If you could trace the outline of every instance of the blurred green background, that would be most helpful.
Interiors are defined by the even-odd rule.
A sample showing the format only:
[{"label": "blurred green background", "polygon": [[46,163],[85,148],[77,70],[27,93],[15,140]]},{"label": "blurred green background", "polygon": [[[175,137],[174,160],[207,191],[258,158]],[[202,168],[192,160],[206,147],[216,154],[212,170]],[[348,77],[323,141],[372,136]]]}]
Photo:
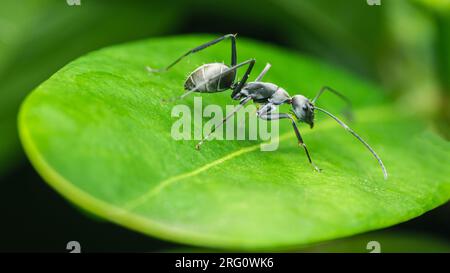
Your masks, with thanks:
[{"label": "blurred green background", "polygon": [[[186,33],[211,33],[215,34],[234,33],[272,43],[313,56],[347,70],[371,82],[383,86],[387,96],[403,110],[413,112],[429,121],[429,126],[445,138],[450,139],[450,0],[381,0],[381,6],[369,6],[365,0],[334,1],[330,0],[248,0],[142,1],[80,0],[80,5],[68,5],[78,1],[54,0],[2,0],[0,11],[0,204],[3,220],[0,229],[0,251],[64,251],[67,241],[78,240],[86,251],[168,251],[184,247],[143,236],[89,216],[74,208],[48,187],[35,172],[25,157],[17,137],[16,118],[21,102],[30,91],[67,63],[83,54],[106,46],[138,39]],[[389,247],[384,251],[450,251],[450,208],[448,204],[414,220],[383,231],[383,239]],[[379,234],[370,234],[327,244],[306,251],[348,251],[366,252],[364,240],[375,240]]]}]

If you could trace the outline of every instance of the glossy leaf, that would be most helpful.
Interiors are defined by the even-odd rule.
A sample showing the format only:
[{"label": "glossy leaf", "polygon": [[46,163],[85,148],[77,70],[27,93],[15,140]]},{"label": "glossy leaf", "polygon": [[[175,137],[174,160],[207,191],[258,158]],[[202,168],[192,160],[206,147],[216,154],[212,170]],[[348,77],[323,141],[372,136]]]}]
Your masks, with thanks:
[{"label": "glossy leaf", "polygon": [[[23,104],[19,119],[21,140],[32,163],[51,186],[72,202],[97,215],[129,228],[164,239],[201,246],[232,249],[282,249],[341,237],[389,226],[416,217],[450,199],[450,144],[428,130],[423,122],[390,106],[381,90],[344,72],[309,58],[275,47],[243,39],[238,40],[238,57],[242,61],[255,56],[257,63],[252,80],[269,60],[273,66],[264,80],[283,86],[290,94],[303,94],[311,98],[323,85],[333,86],[351,98],[355,107],[355,121],[350,125],[375,148],[386,164],[390,177],[385,181],[378,164],[362,145],[335,122],[320,114],[313,130],[306,126],[299,127],[313,157],[324,172],[318,174],[312,170],[296,140],[289,122],[280,123],[280,148],[273,152],[260,152],[260,141],[208,141],[199,152],[194,147],[197,141],[175,141],[171,136],[171,126],[178,119],[171,117],[171,110],[175,103],[162,103],[162,99],[170,98],[182,94],[186,75],[202,63],[229,60],[229,44],[221,44],[191,56],[167,73],[149,75],[144,66],[159,67],[166,65],[191,48],[209,40],[212,36],[182,36],[137,42],[96,51],[70,63],[37,88]],[[233,105],[228,92],[202,95],[204,104]],[[337,113],[342,104],[331,95],[326,95],[316,104]],[[179,102],[193,108],[194,95]]]}]

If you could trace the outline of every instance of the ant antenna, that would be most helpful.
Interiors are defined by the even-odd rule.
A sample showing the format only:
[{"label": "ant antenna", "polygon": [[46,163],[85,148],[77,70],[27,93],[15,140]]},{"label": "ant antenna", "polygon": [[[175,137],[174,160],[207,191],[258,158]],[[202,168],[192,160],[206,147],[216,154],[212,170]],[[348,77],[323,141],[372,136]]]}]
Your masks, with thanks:
[{"label": "ant antenna", "polygon": [[314,105],[316,102],[322,94],[326,91],[333,93],[335,95],[341,99],[346,103],[346,107],[344,108],[343,113],[348,121],[352,121],[354,120],[352,112],[352,104],[350,100],[345,96],[341,93],[330,87],[326,86],[325,86],[321,88],[321,89],[311,101]]},{"label": "ant antenna", "polygon": [[324,113],[332,118],[340,125],[359,140],[373,155],[376,158],[380,165],[382,169],[384,176],[385,180],[386,179],[388,178],[388,174],[386,169],[381,159],[376,153],[370,146],[367,142],[366,142],[357,134],[349,127],[335,116],[329,112],[325,110],[318,107],[314,107],[314,109],[318,110]]}]

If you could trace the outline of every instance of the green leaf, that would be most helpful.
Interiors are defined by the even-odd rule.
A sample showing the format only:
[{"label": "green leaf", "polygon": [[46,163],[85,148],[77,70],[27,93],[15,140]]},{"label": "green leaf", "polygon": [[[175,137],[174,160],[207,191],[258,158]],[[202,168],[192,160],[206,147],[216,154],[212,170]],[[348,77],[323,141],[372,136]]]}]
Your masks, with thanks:
[{"label": "green leaf", "polygon": [[[310,253],[369,253],[374,250],[369,243],[372,242],[378,242],[380,247],[379,249],[381,253],[450,253],[450,245],[445,239],[438,236],[431,236],[427,234],[397,231],[388,231],[384,230],[380,231],[371,232],[342,239],[334,240],[321,243],[299,249],[295,249],[291,252]],[[162,252],[173,253],[219,253],[224,252],[223,250],[188,247],[175,247],[163,250]]]},{"label": "green leaf", "polygon": [[[377,162],[360,143],[333,121],[318,113],[314,131],[303,125],[300,129],[316,163],[323,169],[322,173],[314,173],[297,141],[288,121],[280,124],[280,148],[273,152],[260,152],[260,141],[208,141],[199,152],[194,147],[197,141],[175,141],[171,136],[171,126],[178,119],[170,117],[173,104],[160,101],[182,94],[185,75],[202,63],[229,60],[229,44],[220,44],[191,56],[166,73],[148,75],[144,66],[162,67],[193,47],[210,40],[212,36],[182,36],[137,42],[96,51],[67,65],[35,90],[26,100],[21,109],[19,120],[21,140],[32,163],[50,185],[72,202],[97,215],[134,230],[169,240],[201,246],[234,249],[280,249],[337,238],[385,227],[413,218],[446,202],[450,197],[450,144],[425,128],[424,122],[392,108],[379,89],[344,72],[309,58],[272,46],[244,39],[238,40],[238,56],[241,61],[253,57],[258,60],[251,79],[269,62],[273,65],[265,80],[276,83],[292,94],[303,94],[311,98],[323,85],[333,86],[351,98],[356,108],[355,122],[350,125],[370,143],[383,159],[390,174],[389,180],[384,180]],[[202,95],[204,104],[234,104],[228,92]],[[325,95],[317,104],[335,112],[343,105],[330,95]],[[193,108],[193,96],[179,102]]]}]

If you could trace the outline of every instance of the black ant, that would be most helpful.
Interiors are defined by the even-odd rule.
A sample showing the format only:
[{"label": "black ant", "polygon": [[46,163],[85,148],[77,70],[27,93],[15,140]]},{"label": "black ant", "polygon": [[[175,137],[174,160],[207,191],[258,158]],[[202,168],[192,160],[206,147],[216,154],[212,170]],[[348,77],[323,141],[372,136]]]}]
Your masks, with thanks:
[{"label": "black ant", "polygon": [[[272,83],[261,81],[270,68],[271,64],[267,64],[263,70],[253,82],[247,82],[255,63],[255,59],[250,59],[237,64],[236,38],[236,34],[228,34],[194,48],[189,51],[177,59],[167,67],[160,69],[154,69],[147,67],[148,71],[153,73],[166,71],[190,54],[195,53],[220,42],[227,39],[231,39],[231,65],[229,66],[223,63],[210,63],[202,65],[190,73],[184,84],[185,92],[182,96],[176,99],[181,99],[194,92],[207,93],[215,93],[232,89],[231,99],[240,101],[238,107],[231,113],[223,119],[222,123],[217,126],[202,140],[196,146],[197,150],[206,141],[217,128],[221,126],[247,103],[252,100],[263,105],[257,112],[258,117],[265,120],[272,120],[287,119],[291,121],[294,130],[299,143],[304,149],[310,163],[316,171],[320,172],[320,170],[313,162],[306,145],[303,140],[295,120],[309,124],[312,129],[314,125],[314,110],[322,112],[334,119],[340,125],[359,140],[373,155],[379,162],[386,180],[388,176],[387,171],[381,159],[371,147],[357,134],[348,126],[334,115],[324,109],[315,106],[315,103],[326,90],[336,95],[347,103],[347,107],[351,107],[351,103],[344,95],[329,87],[323,87],[312,100],[300,95],[295,95],[291,97],[284,89]],[[290,104],[292,107],[291,113],[272,113],[276,107],[283,104]],[[246,66],[248,68],[240,80],[236,80],[237,74],[237,69]]]}]

